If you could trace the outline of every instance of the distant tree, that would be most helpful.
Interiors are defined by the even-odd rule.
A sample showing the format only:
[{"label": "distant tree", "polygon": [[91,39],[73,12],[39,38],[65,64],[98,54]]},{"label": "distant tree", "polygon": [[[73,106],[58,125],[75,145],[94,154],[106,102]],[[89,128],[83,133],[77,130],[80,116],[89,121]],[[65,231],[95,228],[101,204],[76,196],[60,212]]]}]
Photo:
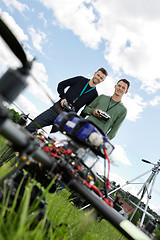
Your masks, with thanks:
[{"label": "distant tree", "polygon": [[11,118],[13,122],[17,123],[21,116],[20,114],[13,109],[9,109],[11,114]]},{"label": "distant tree", "polygon": [[104,182],[103,182],[99,179],[97,178],[95,185],[99,188],[99,189],[104,188]]},{"label": "distant tree", "polygon": [[[132,222],[136,227],[137,225],[137,221],[138,223],[139,219],[141,219],[142,214],[140,210],[138,208],[132,220]],[[130,220],[130,215],[129,218]]]},{"label": "distant tree", "polygon": [[[160,228],[159,227],[155,230],[156,238],[157,240],[160,239]],[[159,224],[159,226],[160,226],[160,225]]]},{"label": "distant tree", "polygon": [[160,225],[159,223],[157,228],[160,232]]},{"label": "distant tree", "polygon": [[129,199],[136,204],[139,202],[139,199],[135,196],[130,193],[129,195]]}]

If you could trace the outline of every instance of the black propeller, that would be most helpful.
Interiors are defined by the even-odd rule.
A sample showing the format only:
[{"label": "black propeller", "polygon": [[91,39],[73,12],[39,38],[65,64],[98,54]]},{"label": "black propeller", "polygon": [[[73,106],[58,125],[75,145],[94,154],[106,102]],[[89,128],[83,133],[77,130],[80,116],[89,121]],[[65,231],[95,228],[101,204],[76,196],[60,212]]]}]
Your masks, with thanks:
[{"label": "black propeller", "polygon": [[8,27],[3,21],[1,17],[0,18],[0,34],[1,36],[10,48],[12,51],[21,62],[24,68],[26,68],[30,67],[30,63],[28,61],[25,53],[22,47],[16,38]]},{"label": "black propeller", "polygon": [[2,96],[3,100],[7,101],[10,103],[14,101],[15,99],[19,94],[27,85],[26,77],[29,76],[29,73],[31,69],[33,61],[29,62],[27,59],[26,55],[21,45],[8,27],[4,22],[0,16],[0,35],[15,55],[20,61],[22,63],[22,67],[21,67],[17,69],[8,69],[8,70],[0,79],[0,85],[1,83],[0,92],[0,96]]}]

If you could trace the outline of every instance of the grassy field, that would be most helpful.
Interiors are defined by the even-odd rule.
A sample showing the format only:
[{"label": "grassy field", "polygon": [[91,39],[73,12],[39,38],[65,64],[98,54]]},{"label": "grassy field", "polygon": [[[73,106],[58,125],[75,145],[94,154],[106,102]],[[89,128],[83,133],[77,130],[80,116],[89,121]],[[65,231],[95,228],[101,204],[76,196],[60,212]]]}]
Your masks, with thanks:
[{"label": "grassy field", "polygon": [[[44,218],[40,222],[36,222],[37,217],[36,204],[35,202],[30,208],[29,204],[31,192],[34,183],[32,181],[28,182],[28,183],[19,208],[15,210],[18,196],[18,191],[13,200],[13,204],[10,206],[8,206],[8,200],[10,200],[6,197],[6,191],[4,186],[0,192],[0,199],[3,192],[3,197],[0,202],[0,240],[26,240],[30,239],[39,240],[45,239],[62,240],[106,240],[116,240],[121,239],[121,233],[105,220],[97,221],[93,216],[92,211],[85,212],[78,209],[67,199],[70,193],[67,189],[52,194],[48,192],[48,190],[42,188],[45,198],[46,198],[47,206]],[[9,162],[0,168],[0,176],[4,176],[4,172],[8,170]],[[4,144],[4,139],[0,137],[0,149]],[[51,226],[46,225],[46,219],[49,219]],[[124,236],[122,239],[126,239]]]}]

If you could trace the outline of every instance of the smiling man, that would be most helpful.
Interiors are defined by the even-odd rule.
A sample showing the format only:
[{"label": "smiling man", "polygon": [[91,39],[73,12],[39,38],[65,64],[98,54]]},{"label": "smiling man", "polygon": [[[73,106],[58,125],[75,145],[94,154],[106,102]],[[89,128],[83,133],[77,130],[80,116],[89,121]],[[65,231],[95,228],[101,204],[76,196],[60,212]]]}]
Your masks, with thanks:
[{"label": "smiling man", "polygon": [[54,125],[54,121],[57,117],[59,113],[63,112],[64,103],[69,104],[71,104],[74,108],[75,112],[77,112],[83,107],[91,103],[98,95],[96,88],[97,85],[104,81],[108,74],[106,70],[103,68],[99,68],[94,74],[92,78],[90,79],[87,78],[82,76],[77,76],[60,82],[57,89],[60,98],[58,102],[35,118],[34,121],[29,124],[26,128],[30,133],[34,132],[41,127],[43,127],[53,125],[52,130],[51,128],[51,133],[58,131],[57,127],[55,126]]},{"label": "smiling man", "polygon": [[96,125],[100,127],[110,140],[114,138],[121,124],[125,118],[127,113],[127,109],[126,108],[121,101],[123,95],[127,93],[130,85],[129,81],[125,79],[120,79],[115,86],[115,90],[113,95],[110,97],[111,96],[102,95],[98,96],[92,103],[85,107],[83,111],[83,115],[86,116],[90,116],[86,119],[93,121]]}]

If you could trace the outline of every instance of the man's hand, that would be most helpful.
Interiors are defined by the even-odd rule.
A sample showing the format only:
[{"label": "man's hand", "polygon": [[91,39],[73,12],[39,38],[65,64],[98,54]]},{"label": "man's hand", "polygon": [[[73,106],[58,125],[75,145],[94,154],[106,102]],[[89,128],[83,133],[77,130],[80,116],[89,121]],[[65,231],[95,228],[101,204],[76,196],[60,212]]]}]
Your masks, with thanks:
[{"label": "man's hand", "polygon": [[62,99],[60,103],[62,108],[63,106],[64,103],[68,104],[67,100],[66,99]]},{"label": "man's hand", "polygon": [[95,109],[94,111],[93,109],[93,114],[95,117],[102,118],[98,111],[101,109]]}]

